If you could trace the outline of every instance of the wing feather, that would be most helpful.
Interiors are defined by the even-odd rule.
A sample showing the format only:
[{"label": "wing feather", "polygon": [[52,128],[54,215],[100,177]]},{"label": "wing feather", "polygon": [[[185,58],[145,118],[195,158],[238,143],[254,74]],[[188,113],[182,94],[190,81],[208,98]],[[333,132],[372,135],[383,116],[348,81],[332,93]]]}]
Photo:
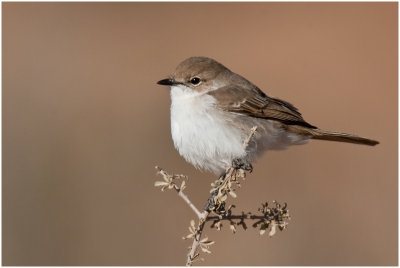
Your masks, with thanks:
[{"label": "wing feather", "polygon": [[251,88],[236,85],[234,86],[226,86],[217,90],[211,91],[207,93],[217,99],[218,102],[221,108],[227,111],[243,114],[254,117],[272,120],[275,120],[288,125],[297,125],[312,128],[317,128],[306,122],[296,108],[291,104],[285,101],[279,99],[266,96],[260,89],[255,86]]}]

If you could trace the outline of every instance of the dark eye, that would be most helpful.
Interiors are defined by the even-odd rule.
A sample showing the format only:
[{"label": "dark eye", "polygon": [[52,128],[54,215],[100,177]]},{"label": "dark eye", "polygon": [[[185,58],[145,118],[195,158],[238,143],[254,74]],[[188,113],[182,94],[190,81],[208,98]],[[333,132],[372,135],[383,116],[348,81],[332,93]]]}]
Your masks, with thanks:
[{"label": "dark eye", "polygon": [[200,78],[196,77],[195,77],[191,79],[190,82],[191,83],[194,85],[198,85],[200,82],[201,81]]}]

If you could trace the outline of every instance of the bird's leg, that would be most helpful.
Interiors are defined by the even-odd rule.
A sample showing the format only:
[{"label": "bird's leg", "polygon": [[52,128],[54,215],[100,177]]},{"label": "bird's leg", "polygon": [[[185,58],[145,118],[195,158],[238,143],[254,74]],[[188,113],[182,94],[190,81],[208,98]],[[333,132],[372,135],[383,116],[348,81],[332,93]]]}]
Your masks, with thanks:
[{"label": "bird's leg", "polygon": [[236,169],[240,169],[251,172],[253,171],[253,168],[250,162],[246,159],[240,158],[235,158],[237,159],[233,159],[232,163],[232,167]]},{"label": "bird's leg", "polygon": [[[251,164],[247,159],[243,158],[237,158],[232,160],[232,167],[235,169],[240,169],[251,172],[253,171],[253,168]],[[205,210],[210,212],[214,210],[216,213],[215,208],[216,210],[215,205],[214,199],[218,194],[219,189],[216,189],[216,190],[212,192],[205,206]],[[225,171],[219,178],[219,181],[224,180],[227,175]],[[223,211],[224,209],[225,208],[222,207],[218,208],[218,211]]]}]

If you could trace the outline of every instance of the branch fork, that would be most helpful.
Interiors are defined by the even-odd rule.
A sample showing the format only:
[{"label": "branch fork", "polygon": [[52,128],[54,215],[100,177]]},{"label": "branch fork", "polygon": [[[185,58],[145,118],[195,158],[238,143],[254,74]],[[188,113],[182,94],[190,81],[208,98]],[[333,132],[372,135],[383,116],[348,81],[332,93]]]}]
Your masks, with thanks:
[{"label": "branch fork", "polygon": [[[258,229],[261,236],[269,229],[269,236],[273,236],[277,229],[282,230],[286,228],[288,219],[290,219],[286,204],[282,205],[273,200],[274,207],[269,207],[268,203],[263,204],[259,211],[260,215],[251,214],[251,212],[234,215],[232,209],[236,207],[232,205],[226,208],[226,201],[229,196],[236,198],[236,190],[241,186],[240,179],[245,179],[246,175],[245,170],[229,167],[220,179],[211,184],[212,188],[210,191],[211,194],[205,210],[201,211],[193,204],[189,198],[183,191],[186,185],[187,176],[180,174],[169,174],[163,169],[156,166],[157,173],[162,176],[163,181],[156,181],[154,185],[161,188],[161,192],[167,189],[174,189],[182,199],[193,211],[196,215],[198,219],[197,226],[194,220],[191,220],[189,228],[189,234],[182,239],[193,239],[193,241],[186,258],[186,265],[191,266],[195,261],[200,260],[200,252],[207,253],[212,253],[208,248],[216,242],[210,240],[206,237],[202,239],[202,236],[205,225],[208,221],[212,222],[211,227],[220,230],[222,226],[222,221],[229,221],[230,229],[234,234],[236,231],[236,226],[242,226],[245,231],[247,229],[246,220],[252,220],[256,222],[252,226]],[[248,137],[244,142],[244,148],[247,149],[249,143],[258,128],[253,126]]]}]

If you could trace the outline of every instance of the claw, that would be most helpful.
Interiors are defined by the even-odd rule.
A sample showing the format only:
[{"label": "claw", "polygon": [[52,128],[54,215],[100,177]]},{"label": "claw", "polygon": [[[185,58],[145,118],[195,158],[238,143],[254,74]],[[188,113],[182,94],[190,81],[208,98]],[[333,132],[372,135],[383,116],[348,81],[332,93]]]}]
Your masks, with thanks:
[{"label": "claw", "polygon": [[249,171],[251,173],[253,170],[252,164],[250,163],[246,160],[238,158],[237,158],[232,161],[232,167],[236,169],[241,169],[247,171]]}]

